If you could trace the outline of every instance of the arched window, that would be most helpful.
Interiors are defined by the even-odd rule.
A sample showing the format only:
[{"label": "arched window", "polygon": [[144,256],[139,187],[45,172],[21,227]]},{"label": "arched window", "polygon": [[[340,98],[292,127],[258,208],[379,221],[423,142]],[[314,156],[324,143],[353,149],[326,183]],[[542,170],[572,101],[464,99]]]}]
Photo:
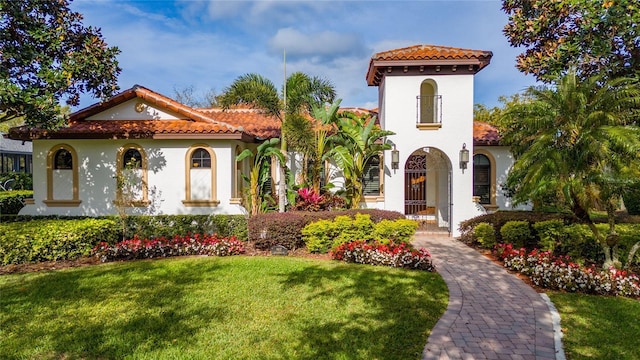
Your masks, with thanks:
[{"label": "arched window", "polygon": [[117,156],[116,191],[116,202],[121,205],[131,207],[147,207],[150,203],[148,196],[148,162],[146,154],[143,148],[136,144],[126,144],[118,150]]},{"label": "arched window", "polygon": [[60,144],[51,148],[47,156],[47,194],[46,198],[43,202],[48,206],[63,207],[70,207],[77,206],[82,202],[79,198],[78,177],[78,160],[76,152],[74,148],[66,144]]},{"label": "arched window", "polygon": [[55,153],[54,160],[54,169],[59,170],[71,170],[73,167],[73,156],[68,150],[63,148],[59,150]]},{"label": "arched window", "polygon": [[182,201],[185,206],[196,206],[207,207],[216,206],[220,203],[217,199],[216,174],[216,156],[213,150],[207,144],[199,144],[193,146],[187,150],[185,161],[186,161],[185,174],[185,199]]},{"label": "arched window", "polygon": [[440,122],[438,115],[439,111],[438,107],[439,103],[439,99],[437,92],[436,83],[432,80],[424,80],[421,84],[420,88],[419,105],[419,124],[434,124]]},{"label": "arched window", "polygon": [[492,204],[492,196],[491,192],[492,188],[492,179],[491,162],[487,156],[483,154],[476,154],[473,158],[473,195],[479,197],[480,204],[487,205]]},{"label": "arched window", "polygon": [[191,168],[211,168],[211,157],[210,153],[206,150],[202,148],[197,148],[193,153],[191,157]]}]

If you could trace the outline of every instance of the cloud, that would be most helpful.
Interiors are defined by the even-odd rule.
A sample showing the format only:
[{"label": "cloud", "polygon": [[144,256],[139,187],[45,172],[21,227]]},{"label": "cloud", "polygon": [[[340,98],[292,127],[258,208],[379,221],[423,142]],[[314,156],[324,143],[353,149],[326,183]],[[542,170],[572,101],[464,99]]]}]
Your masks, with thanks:
[{"label": "cloud", "polygon": [[359,57],[368,52],[359,36],[355,34],[340,33],[332,31],[325,31],[316,33],[306,34],[292,28],[279,29],[274,37],[269,40],[269,50],[274,53],[282,52],[285,48],[287,55],[294,59],[298,59],[304,57],[310,58],[316,61],[347,57]]}]

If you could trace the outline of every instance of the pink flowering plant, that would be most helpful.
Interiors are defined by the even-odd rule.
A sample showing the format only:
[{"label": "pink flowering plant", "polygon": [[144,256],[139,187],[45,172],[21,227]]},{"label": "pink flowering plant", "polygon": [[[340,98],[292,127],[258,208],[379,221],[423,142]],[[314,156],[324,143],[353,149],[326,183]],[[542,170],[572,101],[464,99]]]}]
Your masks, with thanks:
[{"label": "pink flowering plant", "polygon": [[599,269],[595,265],[583,266],[573,262],[568,256],[554,256],[549,252],[535,249],[528,252],[523,248],[514,249],[512,244],[497,244],[495,252],[506,268],[516,271],[528,276],[536,286],[551,289],[594,294],[636,297],[640,297],[640,278],[632,273],[611,267],[607,269]]},{"label": "pink flowering plant", "polygon": [[145,259],[151,258],[190,255],[225,256],[244,254],[245,252],[244,244],[233,236],[229,238],[225,238],[219,237],[215,234],[193,235],[189,235],[183,236],[175,236],[169,239],[163,237],[155,239],[141,239],[136,236],[132,239],[119,242],[114,245],[102,242],[93,248],[93,255],[98,257],[102,262],[118,260]]},{"label": "pink flowering plant", "polygon": [[433,271],[435,268],[432,262],[430,253],[425,249],[414,249],[409,243],[398,243],[391,242],[384,244],[376,241],[372,242],[368,242],[361,240],[344,243],[340,245],[329,253],[333,259],[352,263],[356,263],[385,266],[415,269],[429,271]]}]

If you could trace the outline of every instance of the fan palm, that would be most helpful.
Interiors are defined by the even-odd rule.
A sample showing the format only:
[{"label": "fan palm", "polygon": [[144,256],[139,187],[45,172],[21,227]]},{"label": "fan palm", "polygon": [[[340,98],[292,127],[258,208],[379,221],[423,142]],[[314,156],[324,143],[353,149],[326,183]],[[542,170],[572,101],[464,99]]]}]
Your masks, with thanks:
[{"label": "fan palm", "polygon": [[[258,74],[253,73],[240,76],[227,88],[223,91],[218,100],[223,109],[227,109],[233,105],[244,104],[275,117],[281,121],[281,149],[285,159],[281,163],[280,178],[285,179],[285,169],[287,158],[287,140],[292,139],[309,138],[313,136],[306,121],[292,121],[292,124],[300,125],[296,127],[289,126],[289,119],[298,119],[302,116],[310,113],[313,108],[332,102],[336,95],[334,86],[327,80],[310,76],[301,72],[295,72],[286,79],[286,100],[284,88],[282,92],[278,91],[273,82]],[[284,202],[286,189],[284,181],[280,181],[278,193],[280,212],[284,211]],[[297,131],[306,132],[306,135],[300,135]]]},{"label": "fan palm", "polygon": [[[576,76],[575,72],[571,71],[556,81],[554,87],[529,88],[530,100],[510,107],[503,114],[504,125],[503,134],[505,142],[510,144],[516,160],[509,174],[508,183],[515,184],[515,200],[520,203],[550,192],[565,202],[580,221],[587,223],[603,248],[607,264],[617,261],[617,236],[615,232],[614,212],[621,192],[637,170],[640,165],[640,133],[636,122],[640,103],[640,90],[635,80],[622,78],[604,81],[599,77],[593,77],[580,81]],[[608,234],[601,234],[595,226],[589,215],[589,211],[604,206],[611,221]]]}]

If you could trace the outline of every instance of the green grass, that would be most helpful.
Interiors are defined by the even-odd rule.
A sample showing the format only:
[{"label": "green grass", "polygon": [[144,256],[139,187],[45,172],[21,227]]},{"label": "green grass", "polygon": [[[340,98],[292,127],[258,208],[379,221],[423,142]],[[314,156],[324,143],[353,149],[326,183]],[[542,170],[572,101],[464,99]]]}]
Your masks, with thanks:
[{"label": "green grass", "polygon": [[433,273],[296,258],[262,257],[203,257],[117,263],[51,272],[0,276],[0,358],[5,359],[277,359],[419,359],[430,331],[447,307],[448,291],[439,274]]},{"label": "green grass", "polygon": [[640,348],[637,343],[640,336],[640,323],[637,318],[640,313],[640,301],[632,299],[619,297],[610,297],[564,293],[549,293],[551,299],[559,311],[561,318],[561,323],[564,333],[563,343],[568,360],[582,359],[615,360],[640,359]]}]

